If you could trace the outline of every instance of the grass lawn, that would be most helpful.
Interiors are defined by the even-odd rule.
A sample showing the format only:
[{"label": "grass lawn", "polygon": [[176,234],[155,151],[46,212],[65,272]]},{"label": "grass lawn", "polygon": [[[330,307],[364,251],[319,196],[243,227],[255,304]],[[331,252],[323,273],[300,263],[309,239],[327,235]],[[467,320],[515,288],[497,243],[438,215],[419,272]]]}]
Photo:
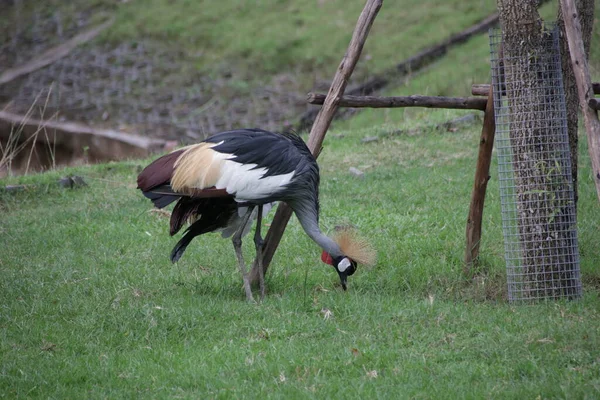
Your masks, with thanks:
[{"label": "grass lawn", "polygon": [[[597,234],[600,222],[587,156],[583,157],[579,228],[585,295],[581,301],[510,306],[505,299],[503,252],[497,187],[492,180],[486,210],[479,277],[472,282],[461,275],[465,223],[479,127],[477,123],[453,133],[423,129],[422,134],[401,136],[361,145],[358,139],[372,132],[333,131],[323,152],[322,225],[330,231],[336,223],[352,222],[377,245],[380,260],[373,269],[362,268],[350,279],[348,292],[341,291],[336,273],[318,260],[319,251],[293,218],[269,272],[267,299],[260,305],[246,305],[231,243],[213,234],[195,241],[178,265],[171,265],[167,255],[177,239],[168,237],[166,217],[150,212],[149,204],[135,189],[134,177],[145,161],[106,164],[5,180],[36,185],[32,190],[0,195],[1,225],[0,337],[0,396],[68,398],[195,397],[331,397],[342,394],[345,398],[594,398],[600,396],[600,313]],[[57,189],[54,179],[67,173],[81,174],[90,186],[74,190]],[[357,179],[346,173],[350,164],[366,170],[365,179]],[[253,243],[247,240],[246,252],[250,257]]]},{"label": "grass lawn", "polygon": [[[34,38],[41,27],[25,23],[44,18],[60,19],[66,31],[77,25],[77,17],[94,22],[113,14],[116,20],[113,26],[101,35],[98,42],[109,43],[137,42],[147,40],[163,43],[172,49],[179,49],[194,61],[195,68],[207,74],[218,76],[225,74],[239,75],[239,85],[277,73],[297,72],[309,85],[316,74],[322,79],[328,79],[346,48],[359,15],[365,3],[361,1],[328,0],[305,3],[277,0],[264,0],[253,2],[242,2],[235,0],[210,1],[168,0],[137,0],[118,2],[107,0],[78,0],[71,2],[32,2],[11,8],[10,17],[0,20],[0,40],[10,41],[11,35],[18,31],[23,37]],[[441,5],[434,0],[404,0],[400,2],[385,2],[370,35],[373,39],[364,48],[364,62],[358,68],[360,76],[386,69],[425,48],[463,30],[494,12],[496,3],[492,0],[481,0],[474,2],[450,0]]]},{"label": "grass lawn", "polygon": [[[353,223],[378,249],[378,263],[351,276],[347,293],[341,290],[337,274],[319,260],[320,250],[306,235],[293,217],[267,275],[267,297],[261,305],[246,304],[231,242],[212,234],[194,240],[179,263],[173,266],[167,257],[179,237],[168,237],[168,218],[151,210],[150,203],[136,190],[135,176],[151,160],[136,160],[52,171],[42,174],[0,180],[0,184],[32,184],[27,190],[0,195],[0,398],[413,398],[435,399],[526,398],[600,398],[600,246],[600,210],[593,185],[585,139],[581,141],[578,226],[584,296],[580,301],[516,305],[507,303],[497,167],[493,164],[486,202],[480,258],[475,278],[463,276],[464,233],[481,125],[480,118],[449,131],[435,126],[469,112],[410,109],[364,111],[347,120],[336,122],[325,141],[321,159],[321,226],[330,233],[337,224]],[[488,80],[487,39],[475,38],[423,73],[411,77],[402,89],[390,88],[388,94],[466,95],[471,83]],[[135,1],[119,6],[118,21],[135,21],[149,36],[163,31],[153,26],[166,21],[185,31],[196,24],[191,12],[180,20],[169,14],[168,1],[152,0],[147,3],[164,11],[164,19],[134,9]],[[422,1],[400,8],[387,1],[373,29],[395,29],[403,24],[386,15],[386,8],[407,14],[417,27],[416,12],[434,4]],[[327,40],[319,40],[328,51],[311,51],[302,47],[310,34],[289,49],[292,59],[298,50],[311,63],[316,54],[326,53],[337,61],[340,55]],[[77,189],[60,189],[54,182],[69,173],[83,176],[89,186]],[[137,34],[124,24],[102,40]],[[371,44],[374,59],[385,59],[391,50]],[[217,20],[227,14],[218,7],[201,17]],[[274,1],[263,3],[292,12],[290,3]],[[347,173],[350,166],[366,172],[362,180]],[[212,59],[235,57],[239,49],[229,49]],[[244,245],[248,260],[254,253],[250,237]],[[490,2],[480,2],[478,10],[485,16]],[[379,136],[376,142],[360,143],[365,136]],[[358,14],[357,5],[337,11]],[[239,13],[261,12],[240,6]],[[333,2],[323,1],[322,7],[333,7]],[[298,6],[298,15],[309,13]],[[267,29],[249,24],[240,27]],[[352,26],[341,26],[346,34]]]}]

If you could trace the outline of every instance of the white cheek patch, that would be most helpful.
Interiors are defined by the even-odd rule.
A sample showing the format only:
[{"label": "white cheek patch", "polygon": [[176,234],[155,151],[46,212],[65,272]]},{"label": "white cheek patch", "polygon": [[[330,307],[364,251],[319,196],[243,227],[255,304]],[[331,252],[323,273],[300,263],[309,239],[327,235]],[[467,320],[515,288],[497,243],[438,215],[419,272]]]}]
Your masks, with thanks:
[{"label": "white cheek patch", "polygon": [[338,265],[337,268],[339,272],[345,272],[351,265],[351,263],[349,259],[347,258],[343,258]]}]

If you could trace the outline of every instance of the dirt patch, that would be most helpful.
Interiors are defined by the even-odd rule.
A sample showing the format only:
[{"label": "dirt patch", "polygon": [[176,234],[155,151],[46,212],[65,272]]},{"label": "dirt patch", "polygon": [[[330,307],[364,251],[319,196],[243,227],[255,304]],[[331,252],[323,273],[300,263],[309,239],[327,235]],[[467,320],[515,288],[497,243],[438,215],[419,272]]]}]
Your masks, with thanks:
[{"label": "dirt patch", "polygon": [[301,89],[294,73],[282,73],[270,78],[265,84],[249,83],[238,73],[228,71],[217,77],[203,76],[189,67],[189,60],[184,53],[164,48],[163,44],[149,43],[124,43],[113,47],[106,45],[88,46],[74,50],[71,54],[48,66],[0,87],[0,105],[15,113],[25,114],[32,108],[32,117],[39,118],[43,115],[56,115],[58,121],[75,121],[97,127],[117,130],[186,143],[201,141],[210,133],[241,127],[259,127],[278,131],[291,127],[297,116],[310,107],[299,93]]}]

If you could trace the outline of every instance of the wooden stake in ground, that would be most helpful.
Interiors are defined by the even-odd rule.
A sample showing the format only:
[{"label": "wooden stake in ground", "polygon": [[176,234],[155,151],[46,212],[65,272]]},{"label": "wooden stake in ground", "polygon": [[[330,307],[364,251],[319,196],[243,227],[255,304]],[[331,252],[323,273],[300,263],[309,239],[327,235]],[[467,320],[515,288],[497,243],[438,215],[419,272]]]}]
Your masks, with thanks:
[{"label": "wooden stake in ground", "polygon": [[[325,135],[336,111],[349,79],[359,58],[371,27],[382,5],[383,0],[367,0],[364,9],[360,15],[351,40],[347,50],[339,65],[324,103],[316,118],[311,130],[308,141],[308,146],[315,157],[319,155]],[[290,207],[283,203],[279,205],[273,221],[265,239],[263,250],[263,262],[265,274],[281,239],[286,226],[292,214]],[[258,282],[259,273],[257,265],[253,265],[250,277],[252,283]]]},{"label": "wooden stake in ground", "polygon": [[489,173],[492,156],[493,145],[495,134],[495,120],[492,85],[490,85],[488,91],[488,95],[479,148],[479,152],[478,157],[469,213],[466,228],[466,242],[464,271],[465,275],[470,275],[472,267],[479,254],[479,248],[481,236],[483,210],[487,185],[490,177]]},{"label": "wooden stake in ground", "polygon": [[597,112],[590,107],[590,101],[594,96],[589,70],[588,63],[585,53],[584,46],[581,34],[581,26],[576,7],[573,0],[561,0],[561,4],[564,15],[565,31],[567,36],[573,69],[578,89],[580,104],[584,118],[587,133],[588,149],[590,156],[592,167],[593,177],[598,197],[600,202],[600,122],[598,118]]}]

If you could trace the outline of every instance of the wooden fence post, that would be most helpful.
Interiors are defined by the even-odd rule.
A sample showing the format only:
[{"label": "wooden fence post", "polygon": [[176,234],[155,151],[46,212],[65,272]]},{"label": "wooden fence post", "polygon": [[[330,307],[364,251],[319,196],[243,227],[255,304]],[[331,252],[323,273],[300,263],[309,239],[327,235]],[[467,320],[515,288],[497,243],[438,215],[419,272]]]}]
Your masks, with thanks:
[{"label": "wooden fence post", "polygon": [[464,261],[464,272],[467,276],[471,273],[472,267],[479,254],[479,248],[481,236],[482,222],[483,213],[487,184],[490,178],[489,173],[492,157],[492,153],[495,134],[495,119],[493,99],[493,87],[491,84],[489,88],[480,142],[474,182],[469,212],[466,228],[466,245]]},{"label": "wooden fence post", "polygon": [[575,4],[573,0],[561,0],[561,4],[564,15],[565,30],[569,47],[570,55],[579,95],[580,105],[584,118],[587,133],[588,149],[592,166],[593,177],[599,201],[600,201],[600,122],[596,111],[592,108],[590,103],[594,96],[589,70],[588,61],[586,57],[581,32],[581,25]]}]

